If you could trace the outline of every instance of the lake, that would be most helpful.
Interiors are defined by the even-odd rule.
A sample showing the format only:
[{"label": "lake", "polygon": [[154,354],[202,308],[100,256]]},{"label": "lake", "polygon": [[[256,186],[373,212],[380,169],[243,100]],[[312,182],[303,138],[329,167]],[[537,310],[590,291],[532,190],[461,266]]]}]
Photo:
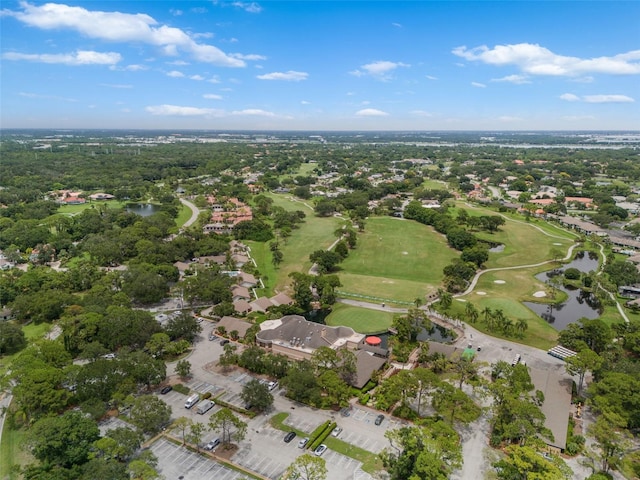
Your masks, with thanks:
[{"label": "lake", "polygon": [[[599,301],[591,294],[576,288],[568,287],[558,284],[555,288],[566,293],[568,297],[566,301],[558,304],[543,304],[531,302],[522,302],[557,330],[563,330],[570,324],[581,318],[595,319],[599,317],[602,312]],[[557,275],[561,275],[567,268],[575,268],[584,273],[598,270],[598,255],[592,252],[579,252],[574,260],[560,269],[539,273],[535,278],[547,284],[550,279]]]},{"label": "lake", "polygon": [[130,213],[134,213],[143,217],[147,217],[161,211],[161,207],[157,205],[151,204],[129,203],[131,204],[127,204],[125,210]]}]

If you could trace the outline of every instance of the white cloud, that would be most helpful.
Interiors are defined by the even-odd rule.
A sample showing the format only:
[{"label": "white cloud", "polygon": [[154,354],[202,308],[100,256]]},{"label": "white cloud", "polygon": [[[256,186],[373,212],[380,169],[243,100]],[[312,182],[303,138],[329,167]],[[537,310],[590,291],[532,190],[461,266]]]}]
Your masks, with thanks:
[{"label": "white cloud", "polygon": [[233,57],[244,60],[251,61],[262,61],[267,60],[267,57],[262,55],[254,54],[244,54],[234,53],[229,55]]},{"label": "white cloud", "polygon": [[190,9],[190,12],[193,13],[199,14],[203,14],[208,12],[207,8],[203,7],[195,7]]},{"label": "white cloud", "polygon": [[230,4],[236,8],[240,8],[250,13],[260,13],[262,10],[262,8],[258,3],[254,2],[249,2],[235,1]]},{"label": "white cloud", "polygon": [[580,97],[577,96],[577,95],[569,93],[561,94],[559,98],[566,101],[573,102],[580,101]]},{"label": "white cloud", "polygon": [[182,72],[175,70],[169,72],[167,72],[166,75],[173,78],[181,78],[185,76]]},{"label": "white cloud", "polygon": [[311,102],[304,100],[303,99],[300,103],[303,105],[310,105],[311,103]]},{"label": "white cloud", "polygon": [[471,85],[478,88],[486,88],[486,85],[478,82],[471,82]]},{"label": "white cloud", "polygon": [[150,106],[146,107],[145,110],[153,115],[160,116],[221,116],[223,112],[216,109],[182,106],[163,104],[164,105]]},{"label": "white cloud", "polygon": [[515,75],[510,75],[500,78],[493,79],[490,81],[495,82],[506,82],[520,85],[521,84],[528,84],[532,83],[528,78],[527,76],[514,74]]},{"label": "white cloud", "polygon": [[127,84],[116,84],[101,83],[99,86],[111,88],[120,89],[129,89],[133,88],[133,85]]},{"label": "white cloud", "polygon": [[210,83],[217,84],[221,83],[219,76],[215,75],[208,80],[206,80]]},{"label": "white cloud", "polygon": [[192,80],[199,81],[203,81],[205,78],[203,76],[199,75],[195,74],[197,75],[191,75],[189,78]]},{"label": "white cloud", "polygon": [[285,72],[275,72],[256,76],[258,79],[265,80],[272,80],[295,81],[300,81],[308,79],[308,73],[304,72],[290,71]]},{"label": "white cloud", "polygon": [[172,15],[177,16],[182,16],[184,12],[182,10],[176,9],[170,9],[169,11]]},{"label": "white cloud", "polygon": [[632,103],[636,100],[628,96],[624,95],[587,95],[583,97],[583,100],[588,103]]},{"label": "white cloud", "polygon": [[245,63],[240,59],[229,56],[215,46],[198,43],[186,32],[178,28],[160,24],[151,16],[144,14],[131,14],[118,12],[92,11],[81,7],[50,3],[36,6],[22,1],[22,10],[16,11],[5,10],[2,14],[12,16],[27,25],[45,30],[73,30],[89,38],[122,43],[137,42],[158,47],[167,54],[175,54],[179,51],[185,52],[200,61],[227,67],[245,67]]},{"label": "white cloud", "polygon": [[437,80],[438,78],[434,76],[428,75],[427,75],[424,77],[430,80]]},{"label": "white cloud", "polygon": [[231,115],[244,116],[258,116],[271,117],[275,117],[276,115],[275,113],[259,109],[243,109],[245,110],[235,111],[231,112]]},{"label": "white cloud", "polygon": [[399,62],[383,61],[378,61],[363,65],[358,69],[349,73],[358,77],[366,75],[369,75],[379,80],[386,81],[392,79],[391,72],[400,67],[410,67],[410,65]]},{"label": "white cloud", "polygon": [[166,64],[176,66],[185,66],[190,65],[190,63],[183,60],[173,60],[175,61],[166,62]]},{"label": "white cloud", "polygon": [[594,77],[590,76],[584,76],[582,77],[578,77],[569,79],[569,81],[576,83],[593,83],[594,81]]},{"label": "white cloud", "polygon": [[484,45],[469,50],[465,45],[453,49],[452,53],[469,61],[479,61],[490,65],[501,66],[513,65],[519,67],[523,72],[533,75],[568,76],[584,75],[590,73],[613,74],[640,74],[640,49],[608,57],[584,58],[566,56],[557,54],[537,44],[521,43],[510,45],[497,45],[492,49]]},{"label": "white cloud", "polygon": [[355,115],[359,117],[369,117],[386,116],[390,115],[388,113],[377,109],[369,108],[367,109],[363,109],[356,112]]},{"label": "white cloud", "polygon": [[214,34],[211,32],[204,32],[200,33],[193,33],[191,34],[192,38],[196,39],[203,38],[209,39],[214,37]]},{"label": "white cloud", "polygon": [[142,71],[147,70],[150,68],[149,67],[142,65],[136,64],[132,64],[125,67],[124,66],[124,70],[131,71]]},{"label": "white cloud", "polygon": [[213,100],[222,100],[223,97],[221,95],[213,94],[205,94],[204,93],[203,98]]},{"label": "white cloud", "polygon": [[75,52],[67,54],[26,54],[14,52],[8,52],[2,55],[2,58],[7,60],[28,61],[52,64],[62,64],[74,66],[85,65],[116,65],[122,58],[119,53],[111,52],[104,53],[100,52],[81,50]]},{"label": "white cloud", "polygon": [[403,28],[403,25],[399,23],[393,22],[391,25],[398,28]]},{"label": "white cloud", "polygon": [[632,103],[636,101],[631,97],[624,95],[609,94],[609,95],[604,94],[596,95],[587,95],[580,97],[574,94],[568,93],[559,96],[560,99],[567,101],[574,102],[597,103]]}]

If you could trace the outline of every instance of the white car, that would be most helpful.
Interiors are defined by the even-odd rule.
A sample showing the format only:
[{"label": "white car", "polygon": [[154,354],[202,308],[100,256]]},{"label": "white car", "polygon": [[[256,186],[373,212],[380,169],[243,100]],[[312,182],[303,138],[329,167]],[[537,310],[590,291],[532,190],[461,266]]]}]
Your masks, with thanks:
[{"label": "white car", "polygon": [[212,450],[216,447],[221,443],[221,440],[219,438],[215,438],[206,444],[204,448],[206,450]]},{"label": "white car", "polygon": [[321,444],[314,450],[314,454],[317,456],[322,456],[325,451],[327,450],[327,446],[323,444]]},{"label": "white car", "polygon": [[302,449],[305,448],[309,440],[309,438],[302,438],[298,443],[298,448]]},{"label": "white car", "polygon": [[277,381],[272,381],[267,384],[269,391],[272,391],[277,388],[279,384],[278,383]]},{"label": "white car", "polygon": [[334,428],[331,434],[334,437],[338,437],[342,431],[343,429],[341,427],[338,427]]}]

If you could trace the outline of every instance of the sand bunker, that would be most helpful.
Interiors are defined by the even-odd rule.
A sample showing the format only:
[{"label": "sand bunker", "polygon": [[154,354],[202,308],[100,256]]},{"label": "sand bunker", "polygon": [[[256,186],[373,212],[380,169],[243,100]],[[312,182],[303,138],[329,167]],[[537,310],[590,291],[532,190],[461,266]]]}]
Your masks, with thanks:
[{"label": "sand bunker", "polygon": [[408,255],[408,252],[407,251],[403,251],[402,254],[404,255]]},{"label": "sand bunker", "polygon": [[561,246],[563,244],[561,243],[553,243],[553,245],[557,246]]},{"label": "sand bunker", "polygon": [[479,291],[475,293],[478,295],[482,295],[480,296],[486,295],[486,292],[482,291]]},{"label": "sand bunker", "polygon": [[460,298],[456,299],[458,302],[466,302],[466,299],[463,299]]},{"label": "sand bunker", "polygon": [[546,295],[547,295],[545,291],[535,291],[537,292],[533,293],[533,296],[539,298],[546,297]]},{"label": "sand bunker", "polygon": [[494,283],[497,284],[504,284],[507,283],[503,280],[494,280]]}]

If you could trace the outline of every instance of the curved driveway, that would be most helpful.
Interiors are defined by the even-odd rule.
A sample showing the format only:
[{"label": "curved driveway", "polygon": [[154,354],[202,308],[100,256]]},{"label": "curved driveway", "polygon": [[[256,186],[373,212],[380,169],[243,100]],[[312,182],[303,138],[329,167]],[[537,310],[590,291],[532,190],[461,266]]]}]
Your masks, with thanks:
[{"label": "curved driveway", "polygon": [[193,224],[194,223],[195,223],[198,218],[200,211],[197,206],[196,206],[191,202],[181,197],[180,196],[179,200],[182,204],[190,208],[192,212],[192,214],[190,218],[185,223],[181,228],[187,228]]}]

